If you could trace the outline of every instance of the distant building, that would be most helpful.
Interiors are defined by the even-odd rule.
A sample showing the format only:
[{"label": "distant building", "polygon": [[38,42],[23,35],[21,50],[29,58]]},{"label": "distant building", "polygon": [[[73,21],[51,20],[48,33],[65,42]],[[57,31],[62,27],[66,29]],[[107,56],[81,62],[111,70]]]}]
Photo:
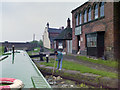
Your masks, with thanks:
[{"label": "distant building", "polygon": [[60,34],[62,30],[63,29],[50,28],[49,27],[49,23],[47,23],[47,28],[46,26],[43,34],[43,45],[44,47],[49,49],[54,48],[54,44],[53,46],[54,43],[53,42],[54,38]]},{"label": "distant building", "polygon": [[64,53],[65,52],[68,53],[72,53],[72,29],[70,24],[70,20],[68,17],[67,23],[67,27],[56,37],[54,41],[54,45],[55,49],[62,49]]},{"label": "distant building", "polygon": [[4,42],[0,42],[0,46],[1,45],[8,48],[10,50],[12,50],[12,47],[14,44],[15,50],[31,50],[38,45],[36,45],[36,44],[28,42],[10,42],[6,41]]},{"label": "distant building", "polygon": [[100,58],[98,57],[103,57],[107,59],[120,59],[120,40],[119,35],[120,37],[120,29],[119,31],[120,24],[119,26],[120,19],[119,15],[120,7],[120,2],[85,2],[84,4],[80,6],[73,10],[72,11],[72,41],[73,45],[72,52],[74,53],[78,53],[78,52],[82,55],[94,56]]}]

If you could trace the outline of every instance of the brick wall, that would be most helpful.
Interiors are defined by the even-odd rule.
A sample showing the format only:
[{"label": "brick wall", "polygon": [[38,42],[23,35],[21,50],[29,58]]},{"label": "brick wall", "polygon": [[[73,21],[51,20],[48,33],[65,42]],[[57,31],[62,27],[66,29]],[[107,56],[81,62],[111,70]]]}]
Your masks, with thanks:
[{"label": "brick wall", "polygon": [[[98,12],[98,19],[94,19],[94,13],[93,15],[94,10],[93,12],[94,8],[93,10],[94,7],[93,7],[95,3],[93,2],[89,2],[87,3],[86,3],[83,5],[79,7],[75,10],[72,13],[72,20],[73,34],[72,32],[73,36],[73,53],[77,52],[78,50],[77,42],[78,44],[77,36],[75,36],[75,15],[81,11],[82,11],[86,8],[91,5],[92,7],[92,20],[89,22],[81,24],[82,30],[82,35],[80,35],[80,39],[82,36],[83,40],[82,42],[81,40],[81,47],[80,45],[81,49],[80,47],[81,53],[84,53],[82,54],[86,55],[86,41],[85,34],[88,33],[99,31],[105,31],[104,40],[104,54],[107,59],[113,59],[115,54],[115,45],[117,45],[114,40],[116,40],[118,43],[117,39],[118,41],[118,33],[116,37],[116,34],[118,29],[116,26],[117,31],[116,29],[116,32],[114,32],[115,27],[114,22],[114,5],[115,7],[114,3],[110,2],[106,2],[104,5],[104,17],[100,17],[100,12]],[[82,23],[83,21],[83,14],[82,16]],[[117,47],[116,49],[116,53],[118,53],[117,51]],[[100,9],[99,7],[98,10]],[[118,10],[117,7],[116,9]]]},{"label": "brick wall", "polygon": [[114,48],[115,46],[114,51],[115,52],[114,55],[115,59],[116,59],[120,60],[120,1],[119,3],[117,2],[115,3],[114,4],[114,15],[115,13],[114,22]]}]

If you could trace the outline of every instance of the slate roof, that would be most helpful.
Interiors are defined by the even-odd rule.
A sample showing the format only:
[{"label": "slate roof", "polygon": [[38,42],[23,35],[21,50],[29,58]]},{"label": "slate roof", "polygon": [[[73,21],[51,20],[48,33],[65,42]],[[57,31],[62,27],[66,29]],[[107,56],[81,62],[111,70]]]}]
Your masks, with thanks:
[{"label": "slate roof", "polygon": [[[51,42],[57,37],[53,34],[58,34],[58,35],[63,31],[60,29],[52,28],[48,28],[49,38]],[[49,35],[52,34],[54,35]]]},{"label": "slate roof", "polygon": [[55,39],[56,40],[72,40],[72,28],[66,28],[63,30],[62,31]]},{"label": "slate roof", "polygon": [[62,30],[60,29],[52,28],[48,28],[48,32],[51,33],[61,33]]}]

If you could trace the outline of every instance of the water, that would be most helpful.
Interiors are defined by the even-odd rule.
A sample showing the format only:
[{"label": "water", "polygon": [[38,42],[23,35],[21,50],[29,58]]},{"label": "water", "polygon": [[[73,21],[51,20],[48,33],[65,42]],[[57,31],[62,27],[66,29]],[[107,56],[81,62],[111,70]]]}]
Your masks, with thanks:
[{"label": "water", "polygon": [[10,55],[5,59],[1,61],[0,62],[0,77],[9,78],[13,78],[21,80],[25,86],[23,87],[26,88],[32,88],[34,87],[32,82],[31,77],[41,77],[41,74],[38,73],[38,69],[37,71],[36,69],[32,63],[31,59],[29,58],[26,52],[22,51],[19,52],[21,53],[15,53],[14,62],[13,64],[12,61],[12,55]]}]

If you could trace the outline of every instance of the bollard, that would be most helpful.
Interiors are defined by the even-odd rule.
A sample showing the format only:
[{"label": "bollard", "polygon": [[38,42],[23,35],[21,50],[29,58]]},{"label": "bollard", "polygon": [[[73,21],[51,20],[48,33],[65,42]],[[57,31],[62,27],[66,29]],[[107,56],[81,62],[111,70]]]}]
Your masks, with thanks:
[{"label": "bollard", "polygon": [[12,49],[13,50],[12,53],[13,53],[12,56],[12,65],[14,62],[14,46],[13,44]]},{"label": "bollard", "polygon": [[49,55],[46,54],[46,63],[48,63],[49,59]]},{"label": "bollard", "polygon": [[43,58],[43,54],[39,53],[40,59],[40,61],[44,61]]}]

